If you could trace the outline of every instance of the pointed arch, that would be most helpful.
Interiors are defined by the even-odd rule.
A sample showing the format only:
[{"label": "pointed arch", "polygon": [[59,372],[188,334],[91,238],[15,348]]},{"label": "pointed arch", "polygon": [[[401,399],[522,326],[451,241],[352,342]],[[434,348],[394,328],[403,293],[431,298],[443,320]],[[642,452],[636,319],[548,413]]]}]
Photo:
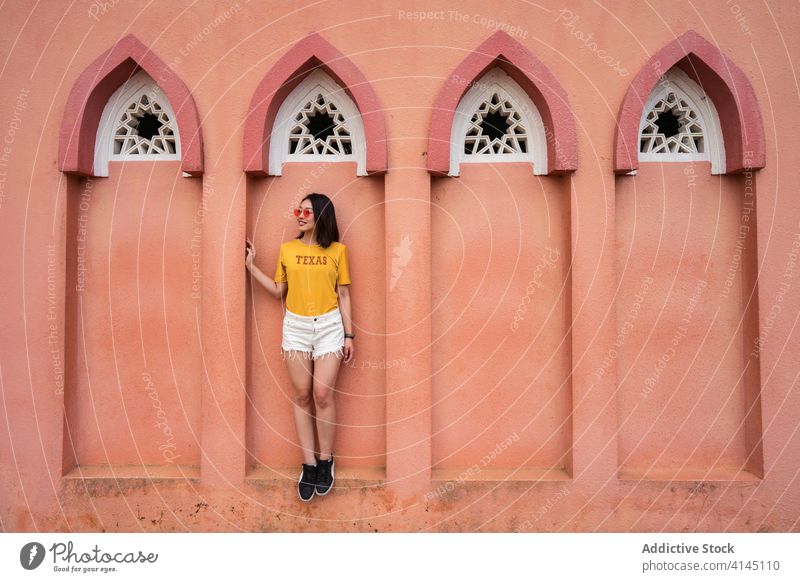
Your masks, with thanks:
[{"label": "pointed arch", "polygon": [[59,168],[62,172],[84,176],[94,176],[95,146],[97,131],[103,111],[110,97],[141,68],[153,78],[169,100],[174,110],[182,141],[182,170],[193,176],[203,175],[203,145],[198,113],[192,96],[185,84],[167,64],[133,35],[129,34],[93,61],[77,79],[70,93],[61,124],[59,142]]},{"label": "pointed arch", "polygon": [[[501,69],[495,67],[471,85],[460,101],[453,119],[451,134],[449,176],[460,176],[460,164],[473,163],[526,161],[532,164],[535,175],[546,175],[548,171],[547,156],[547,140],[541,116],[527,93]],[[503,122],[490,121],[492,113],[499,111],[504,112]]]},{"label": "pointed arch", "polygon": [[[649,97],[643,111],[639,129],[639,161],[710,161],[711,173],[716,175],[725,173],[724,141],[719,117],[712,99],[708,98],[700,86],[678,67],[672,67],[661,78]],[[678,124],[671,131],[658,124],[665,123],[668,128],[671,119]],[[661,116],[666,114],[666,120]]]},{"label": "pointed arch", "polygon": [[550,70],[526,48],[502,30],[498,30],[468,55],[451,74],[440,91],[433,109],[428,141],[428,171],[447,175],[450,167],[451,128],[456,110],[462,98],[472,85],[491,69],[498,67],[516,82],[532,100],[541,116],[547,143],[548,174],[559,174],[575,170],[577,166],[577,141],[573,114],[566,93]]},{"label": "pointed arch", "polygon": [[711,99],[718,113],[722,128],[725,154],[725,173],[730,174],[765,167],[765,138],[762,118],[755,92],[746,75],[716,47],[691,29],[653,55],[637,75],[628,90],[621,106],[614,144],[614,166],[616,174],[624,174],[638,169],[639,133],[640,119],[651,92],[662,77],[673,67],[677,66],[702,88]]},{"label": "pointed arch", "polygon": [[[180,132],[176,122],[176,117],[167,97],[152,78],[143,69],[139,69],[134,75],[118,88],[108,101],[101,117],[95,142],[94,176],[107,177],[109,173],[109,161],[144,160],[181,160],[181,147]],[[146,140],[140,136],[143,130],[152,133]]]},{"label": "pointed arch", "polygon": [[[305,77],[284,100],[278,111],[271,133],[270,141],[283,146],[269,148],[269,175],[281,176],[283,163],[294,161],[351,161],[357,164],[357,175],[366,175],[366,143],[362,121],[357,107],[341,87],[319,67]],[[314,134],[312,120],[320,114],[328,116],[331,124],[329,128],[330,134],[324,138]]]},{"label": "pointed arch", "polygon": [[269,159],[270,137],[278,111],[286,98],[304,78],[316,69],[320,68],[342,87],[358,108],[363,124],[366,143],[366,174],[386,172],[387,166],[387,142],[382,110],[376,94],[364,75],[353,62],[317,33],[311,33],[291,48],[267,73],[258,86],[251,100],[244,131],[244,171],[250,175],[261,176],[272,175],[269,171]]}]

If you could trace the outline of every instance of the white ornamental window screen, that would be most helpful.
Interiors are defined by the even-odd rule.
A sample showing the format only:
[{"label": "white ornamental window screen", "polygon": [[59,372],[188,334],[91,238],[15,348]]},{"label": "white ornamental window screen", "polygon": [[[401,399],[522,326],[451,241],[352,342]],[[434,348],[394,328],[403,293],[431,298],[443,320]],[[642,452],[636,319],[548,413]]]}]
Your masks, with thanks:
[{"label": "white ornamental window screen", "polygon": [[483,102],[470,120],[464,141],[464,155],[499,154],[526,154],[528,149],[528,137],[520,115],[509,99],[502,98],[498,92],[493,92],[490,98]]},{"label": "white ornamental window screen", "polygon": [[343,89],[324,71],[316,69],[303,80],[286,98],[279,109],[271,134],[269,153],[269,175],[281,175],[284,162],[344,161],[356,163],[356,173],[360,176],[366,175],[366,148],[363,121],[355,104]]},{"label": "white ornamental window screen", "polygon": [[95,151],[95,176],[108,176],[108,161],[181,160],[180,140],[176,117],[167,97],[150,76],[144,70],[140,70],[124,83],[111,97],[105,106],[97,132]]},{"label": "white ornamental window screen", "polygon": [[137,99],[129,105],[119,118],[113,141],[113,155],[175,154],[177,150],[175,133],[173,129],[174,120],[167,114],[159,104],[146,93],[142,93]]},{"label": "white ornamental window screen", "polygon": [[313,99],[309,100],[297,114],[295,118],[295,123],[290,132],[289,141],[289,154],[344,155],[352,155],[352,146],[350,133],[347,128],[343,114],[338,109],[321,91]]},{"label": "white ornamental window screen", "polygon": [[541,116],[529,96],[512,78],[499,68],[494,68],[474,83],[461,99],[455,113],[451,132],[450,165],[449,176],[459,176],[461,163],[502,162],[528,162],[533,164],[533,174],[542,175],[547,174],[547,144]]},{"label": "white ornamental window screen", "polygon": [[712,161],[712,174],[724,173],[724,146],[718,115],[711,100],[691,78],[678,68],[672,68],[659,81],[649,97],[642,114],[639,133],[639,161]]}]

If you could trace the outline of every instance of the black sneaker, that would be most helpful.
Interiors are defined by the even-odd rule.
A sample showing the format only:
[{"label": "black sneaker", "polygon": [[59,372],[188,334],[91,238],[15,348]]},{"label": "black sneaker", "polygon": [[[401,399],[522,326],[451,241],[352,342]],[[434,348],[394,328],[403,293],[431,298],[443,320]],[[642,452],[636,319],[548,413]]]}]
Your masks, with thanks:
[{"label": "black sneaker", "polygon": [[316,487],[316,494],[323,496],[327,494],[332,488],[334,480],[334,461],[332,456],[330,460],[324,460],[318,459],[317,462]]},{"label": "black sneaker", "polygon": [[317,466],[308,464],[302,464],[302,472],[298,481],[298,490],[299,496],[302,501],[309,501],[313,498],[315,491],[315,485],[317,477]]}]

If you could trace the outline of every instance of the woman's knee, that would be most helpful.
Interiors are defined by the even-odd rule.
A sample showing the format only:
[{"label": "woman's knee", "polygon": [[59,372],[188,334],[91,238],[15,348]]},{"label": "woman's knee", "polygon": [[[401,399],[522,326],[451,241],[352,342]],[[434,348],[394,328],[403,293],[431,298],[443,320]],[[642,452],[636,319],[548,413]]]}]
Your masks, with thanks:
[{"label": "woman's knee", "polygon": [[311,405],[312,399],[312,390],[308,389],[302,390],[294,390],[294,403],[301,407],[305,408]]},{"label": "woman's knee", "polygon": [[324,409],[331,405],[333,401],[333,391],[327,386],[315,385],[313,391],[313,395],[315,404],[318,409]]}]

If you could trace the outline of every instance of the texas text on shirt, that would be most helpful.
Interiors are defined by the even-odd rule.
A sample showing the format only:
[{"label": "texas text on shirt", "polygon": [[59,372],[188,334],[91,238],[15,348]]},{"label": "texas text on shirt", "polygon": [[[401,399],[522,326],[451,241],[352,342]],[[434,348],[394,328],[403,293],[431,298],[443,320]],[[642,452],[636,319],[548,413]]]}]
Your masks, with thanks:
[{"label": "texas text on shirt", "polygon": [[343,243],[335,242],[325,249],[319,245],[309,245],[296,238],[281,244],[274,278],[275,282],[288,282],[288,291],[286,301],[286,309],[299,315],[312,316],[324,314],[338,307],[337,285],[347,285],[351,283],[349,273],[347,248]]}]

